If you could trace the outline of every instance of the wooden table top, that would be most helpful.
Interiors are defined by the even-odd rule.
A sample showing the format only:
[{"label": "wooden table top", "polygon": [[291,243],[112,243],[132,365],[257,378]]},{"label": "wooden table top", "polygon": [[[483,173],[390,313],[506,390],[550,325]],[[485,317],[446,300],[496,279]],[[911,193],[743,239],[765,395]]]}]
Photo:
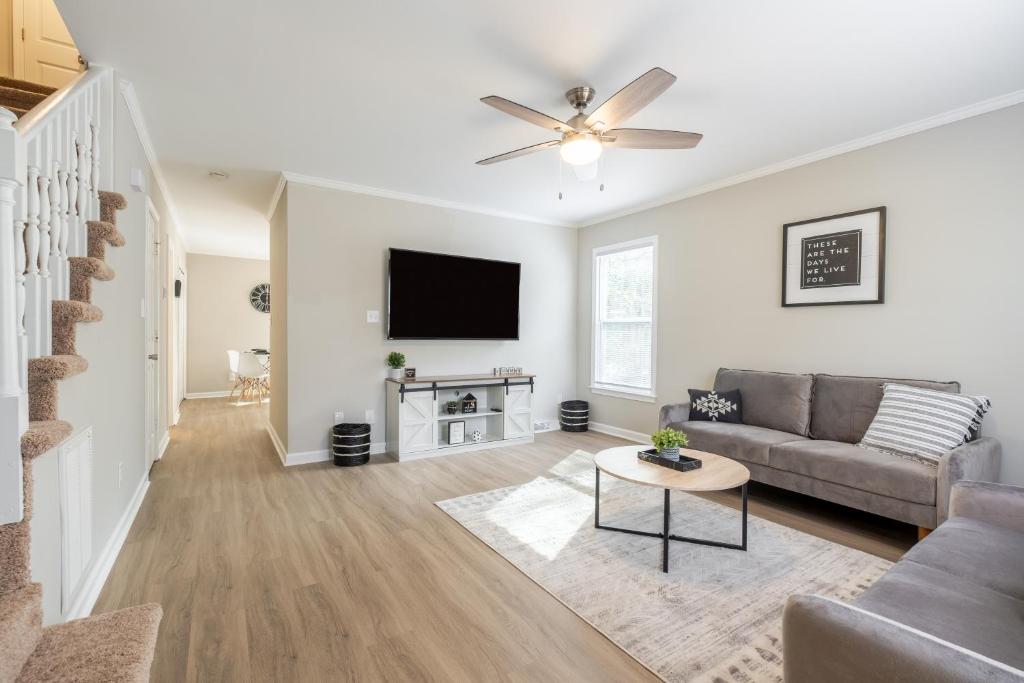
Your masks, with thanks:
[{"label": "wooden table top", "polygon": [[533,378],[537,375],[527,373],[514,375],[496,375],[485,373],[477,373],[477,374],[420,376],[413,378],[394,379],[387,376],[386,381],[399,384],[442,383],[483,381],[492,380],[498,382],[502,382],[506,379],[513,380],[520,380]]},{"label": "wooden table top", "polygon": [[715,454],[689,449],[680,449],[680,454],[702,460],[702,468],[685,472],[678,471],[640,460],[636,454],[645,447],[638,444],[602,450],[595,457],[595,465],[599,470],[617,478],[637,484],[684,491],[714,491],[735,488],[745,484],[750,478],[750,472],[745,466],[731,459]]}]

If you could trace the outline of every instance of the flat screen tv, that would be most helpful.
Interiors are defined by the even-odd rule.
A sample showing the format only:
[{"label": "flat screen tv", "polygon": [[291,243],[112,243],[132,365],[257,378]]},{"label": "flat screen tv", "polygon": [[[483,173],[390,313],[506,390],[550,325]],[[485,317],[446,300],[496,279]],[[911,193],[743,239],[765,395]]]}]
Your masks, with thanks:
[{"label": "flat screen tv", "polygon": [[387,334],[389,339],[515,340],[519,338],[519,301],[520,263],[457,256],[392,248],[389,252]]}]

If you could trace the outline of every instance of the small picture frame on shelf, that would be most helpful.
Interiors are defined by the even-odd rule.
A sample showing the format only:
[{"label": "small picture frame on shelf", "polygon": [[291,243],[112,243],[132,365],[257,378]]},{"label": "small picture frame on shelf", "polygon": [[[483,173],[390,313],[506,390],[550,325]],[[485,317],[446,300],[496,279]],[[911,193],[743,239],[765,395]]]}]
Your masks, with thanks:
[{"label": "small picture frame on shelf", "polygon": [[416,379],[416,369],[413,367],[405,367],[404,370],[404,375],[405,379]]},{"label": "small picture frame on shelf", "polygon": [[465,421],[450,421],[448,428],[449,432],[448,437],[448,444],[461,444],[465,443]]}]

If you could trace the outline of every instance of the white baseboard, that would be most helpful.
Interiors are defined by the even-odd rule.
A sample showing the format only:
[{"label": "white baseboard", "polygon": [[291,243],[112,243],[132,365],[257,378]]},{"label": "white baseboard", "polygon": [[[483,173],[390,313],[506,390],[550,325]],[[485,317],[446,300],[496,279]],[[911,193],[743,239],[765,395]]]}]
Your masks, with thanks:
[{"label": "white baseboard", "polygon": [[594,422],[589,422],[589,429],[598,432],[634,441],[643,444],[651,444],[650,435],[610,425]]},{"label": "white baseboard", "polygon": [[279,436],[271,423],[267,422],[266,427],[267,431],[271,439],[275,449],[283,465],[287,465],[287,452]]},{"label": "white baseboard", "polygon": [[[313,463],[329,461],[333,459],[331,452],[327,449],[302,452],[287,453],[286,458],[282,458],[283,464],[288,467]],[[370,455],[382,454],[387,451],[385,442],[372,442],[370,449]],[[282,451],[279,449],[279,457]]]},{"label": "white baseboard", "polygon": [[140,483],[129,504],[102,550],[92,563],[74,599],[63,616],[68,621],[89,616],[112,569],[150,485],[147,473]]},{"label": "white baseboard", "polygon": [[165,431],[158,445],[155,457],[156,460],[160,460],[163,456],[169,444],[170,437],[169,430]]},{"label": "white baseboard", "polygon": [[224,390],[226,391],[200,392],[186,392],[185,399],[197,399],[216,398],[231,396],[231,391]]}]

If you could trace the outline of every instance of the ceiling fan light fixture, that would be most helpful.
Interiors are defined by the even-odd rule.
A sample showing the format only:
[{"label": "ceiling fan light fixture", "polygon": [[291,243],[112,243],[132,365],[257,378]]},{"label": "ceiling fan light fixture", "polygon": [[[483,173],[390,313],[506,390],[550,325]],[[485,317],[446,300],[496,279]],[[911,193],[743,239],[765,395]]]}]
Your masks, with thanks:
[{"label": "ceiling fan light fixture", "polygon": [[566,135],[560,147],[560,155],[565,162],[575,166],[580,166],[593,163],[600,157],[603,149],[599,137],[591,133],[575,133]]}]

